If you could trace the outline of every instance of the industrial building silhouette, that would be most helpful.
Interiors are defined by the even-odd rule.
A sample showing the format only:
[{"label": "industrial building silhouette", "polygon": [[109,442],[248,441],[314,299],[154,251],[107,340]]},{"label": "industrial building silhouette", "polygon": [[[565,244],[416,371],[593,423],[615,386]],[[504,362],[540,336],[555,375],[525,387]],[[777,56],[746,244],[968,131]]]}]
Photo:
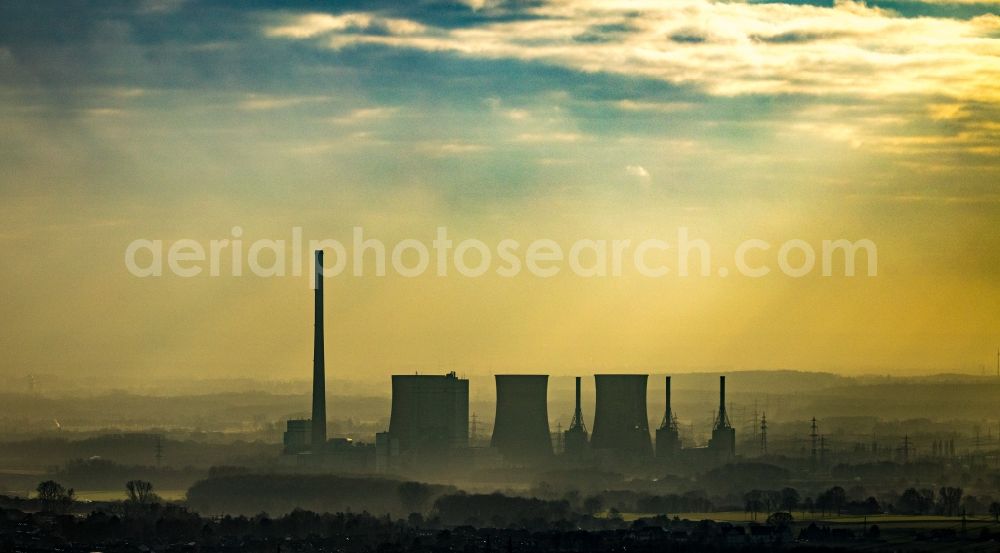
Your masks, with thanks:
[{"label": "industrial building silhouette", "polygon": [[327,437],[327,430],[325,374],[324,318],[323,311],[324,304],[323,289],[324,284],[323,271],[323,251],[318,249],[315,253],[314,277],[315,281],[314,306],[314,347],[311,430],[311,443],[318,443],[325,444]]},{"label": "industrial building silhouette", "polygon": [[469,381],[458,378],[454,372],[443,375],[392,375],[392,401],[388,434],[395,443],[392,447],[401,452],[411,452],[430,457],[440,457],[452,451],[466,448],[468,443],[469,403]]},{"label": "industrial building silhouette", "polygon": [[517,464],[545,461],[553,455],[547,408],[547,393],[548,375],[496,375],[496,414],[491,444],[506,461]]},{"label": "industrial building silhouette", "polygon": [[581,397],[582,378],[578,376],[575,379],[575,408],[573,417],[570,426],[565,432],[563,436],[564,448],[564,455],[572,459],[581,459],[585,455],[588,444],[588,436],[583,416]]},{"label": "industrial building silhouette", "polygon": [[647,375],[595,375],[596,398],[593,428],[590,445],[594,453],[608,457],[619,457],[619,461],[652,457],[652,446],[649,431],[646,397]]},{"label": "industrial building silhouette", "polygon": [[726,410],[725,376],[720,377],[720,402],[707,448],[683,448],[675,415],[671,406],[671,378],[666,376],[665,414],[655,434],[655,447],[650,435],[646,400],[648,374],[594,374],[596,398],[592,431],[589,440],[581,403],[582,377],[576,377],[574,414],[569,428],[559,436],[565,445],[559,455],[554,451],[548,416],[548,375],[496,374],[496,410],[490,448],[471,447],[469,440],[469,381],[452,372],[442,375],[393,375],[391,412],[388,430],[377,434],[375,444],[356,444],[344,438],[327,439],[325,352],[323,322],[323,251],[315,251],[314,336],[312,418],[288,420],[283,442],[286,456],[305,463],[332,468],[382,472],[414,471],[429,468],[444,469],[481,464],[522,467],[544,467],[554,463],[586,463],[616,466],[668,465],[674,463],[706,465],[725,462],[736,456],[736,438]]},{"label": "industrial building silhouette", "polygon": [[672,409],[671,398],[671,376],[665,377],[665,413],[660,426],[656,431],[656,456],[658,459],[667,460],[673,459],[677,456],[681,446],[679,433],[679,429],[676,416]]},{"label": "industrial building silhouette", "polygon": [[[665,414],[655,433],[655,447],[651,439],[646,408],[646,375],[594,375],[596,394],[593,435],[588,438],[580,398],[582,378],[576,377],[576,398],[573,422],[562,435],[564,446],[560,452],[554,451],[548,416],[547,375],[495,375],[497,400],[494,426],[489,448],[475,447],[469,441],[469,381],[452,373],[440,375],[393,375],[391,411],[388,430],[377,434],[374,446],[350,443],[343,439],[328,440],[324,447],[314,448],[304,440],[311,435],[309,420],[289,420],[285,437],[286,453],[311,457],[310,462],[338,468],[355,467],[385,473],[408,473],[431,469],[447,471],[460,468],[509,467],[543,468],[558,464],[627,468],[684,465],[710,466],[727,462],[735,457],[735,430],[730,424],[725,406],[725,377],[720,377],[720,403],[708,447],[683,447],[670,399],[670,377],[667,377]],[[367,451],[365,461],[357,461],[362,451]],[[347,462],[345,456],[355,456],[354,462]]]}]

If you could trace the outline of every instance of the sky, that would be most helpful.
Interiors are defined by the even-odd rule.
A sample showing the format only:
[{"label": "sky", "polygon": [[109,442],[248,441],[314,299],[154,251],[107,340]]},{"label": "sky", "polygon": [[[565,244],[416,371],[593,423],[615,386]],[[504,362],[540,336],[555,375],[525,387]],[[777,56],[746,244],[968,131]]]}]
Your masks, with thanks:
[{"label": "sky", "polygon": [[0,3],[0,313],[0,375],[56,374],[84,378],[308,378],[311,369],[312,295],[308,276],[219,275],[137,277],[126,268],[125,251],[134,240],[229,240],[238,226],[244,240],[289,240],[295,227],[307,238],[350,241],[355,227],[391,246],[406,238],[430,244],[440,226],[457,242],[551,239],[566,247],[578,240],[677,240],[678,228],[711,244],[713,261],[731,268],[734,250],[748,238],[772,243],[753,263],[773,263],[780,244],[800,239],[818,251],[824,240],[868,240],[877,245],[877,275],[729,276],[648,277],[629,270],[620,276],[532,275],[359,276],[347,272],[326,279],[327,370],[341,379],[382,380],[392,373],[456,371],[470,376],[506,372],[580,373],[799,369],[859,375],[996,371],[1000,320],[1000,1],[637,1],[595,0],[359,2],[11,1]]}]

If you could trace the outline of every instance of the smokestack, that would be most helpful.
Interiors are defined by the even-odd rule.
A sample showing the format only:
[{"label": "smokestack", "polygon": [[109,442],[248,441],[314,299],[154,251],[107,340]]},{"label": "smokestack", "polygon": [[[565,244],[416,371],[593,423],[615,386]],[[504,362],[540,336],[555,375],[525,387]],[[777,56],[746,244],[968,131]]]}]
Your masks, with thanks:
[{"label": "smokestack", "polygon": [[720,403],[717,418],[715,422],[714,429],[732,429],[731,424],[728,418],[725,401],[725,376],[720,376]]},{"label": "smokestack", "polygon": [[709,449],[717,454],[719,459],[724,460],[735,456],[735,432],[728,418],[725,403],[725,376],[720,376],[720,403],[718,415],[713,429],[712,436],[709,442]]},{"label": "smokestack", "polygon": [[575,416],[578,414],[582,414],[581,395],[581,385],[582,377],[575,377]]},{"label": "smokestack", "polygon": [[580,458],[584,453],[588,445],[586,427],[583,420],[581,395],[582,383],[582,377],[576,377],[575,382],[576,387],[575,402],[575,411],[569,428],[563,433],[564,441],[564,453],[571,458]]},{"label": "smokestack", "polygon": [[677,430],[671,404],[671,376],[665,376],[665,406],[664,417],[657,433],[657,442],[659,445],[660,434],[659,430],[662,429]]},{"label": "smokestack", "polygon": [[665,376],[665,406],[664,417],[660,426],[656,431],[656,457],[660,459],[667,460],[673,458],[680,449],[681,446],[679,436],[679,432],[672,412],[671,399],[671,376]]},{"label": "smokestack", "polygon": [[671,397],[671,377],[666,375],[665,380],[665,420],[669,422],[672,420]]},{"label": "smokestack", "polygon": [[326,442],[327,436],[326,423],[327,425],[325,382],[325,359],[324,342],[323,287],[324,283],[323,272],[323,250],[315,250],[315,260],[314,337],[313,376],[313,385],[311,435],[312,452],[319,453]]}]

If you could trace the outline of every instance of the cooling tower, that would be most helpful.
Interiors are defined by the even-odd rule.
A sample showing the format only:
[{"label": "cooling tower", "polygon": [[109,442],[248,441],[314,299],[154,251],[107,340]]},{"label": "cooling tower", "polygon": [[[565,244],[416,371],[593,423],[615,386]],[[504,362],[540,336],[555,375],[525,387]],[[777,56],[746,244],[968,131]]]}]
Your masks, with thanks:
[{"label": "cooling tower", "polygon": [[646,403],[647,375],[595,375],[596,395],[595,417],[591,439],[591,448],[595,450],[609,450],[635,457],[646,457],[652,455],[652,449],[649,431]]},{"label": "cooling tower", "polygon": [[547,375],[496,375],[496,388],[497,394],[496,415],[491,445],[499,450],[505,461],[512,463],[526,463],[547,458],[552,455],[552,446],[549,431],[547,412]]},{"label": "cooling tower", "polygon": [[444,375],[392,375],[392,398],[389,433],[393,440],[397,440],[400,453],[444,453],[455,448],[468,446],[469,399],[467,379],[459,379],[454,372]]}]

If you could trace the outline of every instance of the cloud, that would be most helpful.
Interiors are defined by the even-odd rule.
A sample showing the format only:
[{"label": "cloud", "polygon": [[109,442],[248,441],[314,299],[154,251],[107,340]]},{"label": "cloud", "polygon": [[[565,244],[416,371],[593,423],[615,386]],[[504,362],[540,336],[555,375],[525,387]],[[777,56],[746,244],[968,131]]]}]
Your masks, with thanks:
[{"label": "cloud", "polygon": [[929,104],[928,109],[931,117],[936,120],[946,120],[962,118],[968,116],[964,105],[952,103],[950,104]]},{"label": "cloud", "polygon": [[295,17],[289,24],[267,28],[266,36],[281,38],[304,39],[312,38],[322,35],[340,31],[379,33],[384,33],[390,35],[408,35],[420,33],[426,30],[425,26],[412,20],[395,18],[386,18],[364,13],[353,13],[341,15],[333,15],[321,13],[313,13]]},{"label": "cloud", "polygon": [[124,110],[116,108],[99,107],[97,108],[92,108],[84,110],[84,114],[96,117],[115,117],[127,114],[128,113]]},{"label": "cloud", "polygon": [[[601,72],[654,79],[677,84],[692,84],[715,96],[758,94],[833,94],[872,98],[900,95],[935,95],[967,100],[1000,102],[1000,37],[1000,17],[992,13],[965,20],[936,17],[905,18],[892,11],[849,0],[838,0],[832,7],[687,0],[672,3],[580,0],[534,4],[524,11],[534,17],[499,20],[463,28],[439,28],[404,19],[387,20],[363,13],[335,16],[320,14],[304,15],[266,31],[269,36],[288,38],[311,38],[324,34],[327,48],[339,49],[367,45],[449,54],[478,59],[508,59],[549,64],[587,73]],[[577,40],[596,29],[614,34],[614,40]],[[370,30],[379,21],[392,32]]]},{"label": "cloud", "polygon": [[500,3],[500,0],[459,0],[462,4],[466,5],[472,9],[477,11],[479,10],[488,9],[493,7]]},{"label": "cloud", "polygon": [[901,0],[901,2],[906,3],[940,4],[945,5],[975,5],[990,6],[988,5],[1000,6],[1000,0]]},{"label": "cloud", "polygon": [[346,114],[347,115],[332,118],[331,121],[338,124],[352,124],[367,121],[390,118],[400,110],[396,107],[391,107],[382,106],[378,107],[372,107],[355,109]]},{"label": "cloud", "polygon": [[324,96],[306,97],[291,96],[287,97],[251,95],[246,99],[237,104],[240,109],[251,111],[261,111],[278,109],[296,106],[307,103],[320,102],[330,99]]},{"label": "cloud", "polygon": [[174,12],[181,8],[186,2],[186,0],[145,0],[140,3],[140,13],[163,14]]},{"label": "cloud", "polygon": [[454,141],[447,142],[431,141],[416,144],[416,150],[422,153],[438,157],[449,156],[456,156],[470,154],[474,154],[488,151],[492,148],[482,144]]},{"label": "cloud", "polygon": [[584,136],[578,133],[566,132],[547,132],[543,133],[521,133],[514,139],[518,142],[558,143],[568,143],[577,142],[583,140]]},{"label": "cloud", "polygon": [[649,102],[629,100],[622,100],[616,103],[616,107],[626,111],[644,111],[666,113],[691,110],[695,105],[688,102]]},{"label": "cloud", "polygon": [[625,168],[627,174],[638,178],[645,179],[649,178],[650,176],[649,172],[645,168],[640,165],[627,165]]}]

